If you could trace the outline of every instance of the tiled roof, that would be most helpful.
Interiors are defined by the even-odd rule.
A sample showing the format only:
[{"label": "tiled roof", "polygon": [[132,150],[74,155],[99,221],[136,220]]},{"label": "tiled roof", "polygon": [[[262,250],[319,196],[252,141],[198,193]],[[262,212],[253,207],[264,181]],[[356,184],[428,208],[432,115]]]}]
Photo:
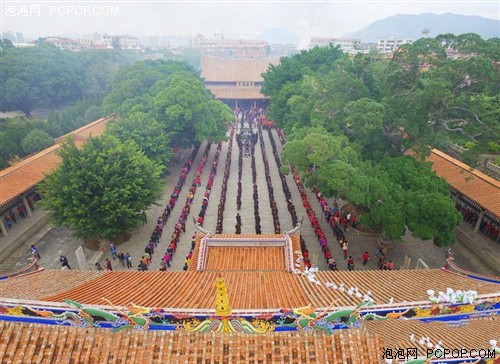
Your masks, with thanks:
[{"label": "tiled roof", "polygon": [[201,76],[205,81],[220,82],[261,82],[263,79],[261,74],[267,71],[269,65],[277,65],[280,61],[280,57],[272,57],[255,59],[239,58],[231,58],[211,56],[202,53],[201,60]]},{"label": "tiled roof", "polygon": [[248,99],[252,100],[257,99],[267,99],[267,97],[260,92],[260,86],[249,86],[247,87],[231,86],[207,85],[206,87],[214,94],[217,99]]},{"label": "tiled roof", "polygon": [[[431,289],[437,292],[441,291],[445,292],[447,288],[465,291],[474,289],[480,294],[495,293],[500,292],[500,285],[484,282],[468,278],[440,269],[423,269],[421,270],[403,270],[385,271],[377,270],[357,271],[317,272],[315,278],[323,284],[320,286],[312,284],[308,281],[301,280],[299,281],[312,305],[318,307],[327,307],[335,300],[339,300],[337,304],[339,306],[358,304],[362,299],[353,295],[349,295],[347,291],[351,287],[357,287],[360,293],[364,294],[369,290],[373,299],[379,304],[386,304],[392,297],[396,303],[428,300],[427,290]],[[345,287],[345,293],[323,285],[328,282],[334,283],[338,286],[341,282]]]},{"label": "tiled roof", "polygon": [[47,295],[52,295],[88,282],[100,276],[103,272],[96,271],[74,270],[45,270],[28,275],[10,278],[0,281],[0,297],[22,299],[38,300]]},{"label": "tiled roof", "polygon": [[[68,286],[67,291],[56,294],[47,295],[43,300],[60,302],[65,299],[71,299],[88,304],[103,304],[102,298],[106,298],[117,305],[125,305],[131,302],[142,306],[205,309],[214,309],[215,279],[221,277],[225,278],[232,308],[237,309],[275,309],[306,306],[310,303],[316,307],[327,307],[335,303],[335,306],[348,306],[357,304],[363,299],[347,293],[349,287],[358,287],[360,293],[364,294],[367,290],[371,290],[371,296],[378,304],[386,304],[392,297],[396,303],[428,300],[427,290],[444,291],[448,288],[464,291],[474,289],[480,294],[498,293],[500,289],[498,285],[471,279],[439,269],[417,270],[333,272],[320,272],[316,274],[316,279],[321,282],[321,286],[311,283],[306,277],[284,272],[269,271],[225,272],[218,271],[160,272],[138,272],[118,271],[102,273],[95,280],[79,285]],[[324,286],[326,282],[345,285],[345,292]],[[3,291],[3,297],[8,297],[8,285]],[[48,285],[48,280],[31,283]],[[26,286],[26,295],[31,290]],[[0,281],[0,287],[7,283]]]},{"label": "tiled roof", "polygon": [[[254,247],[244,246],[230,246],[233,244],[249,239],[256,239],[258,243],[265,243],[267,239],[274,240],[285,240],[285,236],[281,234],[215,234],[210,236],[210,239],[216,241],[220,244],[228,244],[223,246],[211,246],[207,247],[207,256],[204,270],[223,271],[240,271],[244,270],[267,271],[287,271],[284,247],[258,246]],[[201,241],[203,237],[200,233],[195,236],[196,244],[188,270],[190,271],[196,271],[200,254]],[[300,249],[300,238],[297,234],[290,237],[292,244],[292,253]]]},{"label": "tiled roof", "polygon": [[206,270],[223,271],[239,271],[246,270],[285,271],[284,248],[282,247],[208,247],[207,257]]},{"label": "tiled roof", "polygon": [[[418,342],[422,337],[429,338],[430,343],[436,345],[441,341],[440,347],[451,349],[459,349],[464,348],[469,350],[473,349],[477,350],[490,348],[489,340],[493,339],[500,340],[500,320],[498,316],[492,316],[484,319],[476,319],[465,321],[448,323],[446,322],[424,322],[413,320],[364,321],[365,328],[370,332],[379,336],[386,347],[395,348],[417,348],[418,356],[425,356],[427,348],[426,343],[422,345]],[[409,335],[414,335],[412,341]]]},{"label": "tiled roof", "polygon": [[498,218],[500,218],[500,182],[469,166],[434,148],[427,160],[433,162],[433,169],[439,177],[442,177],[455,189],[478,204],[483,208]]},{"label": "tiled roof", "polygon": [[43,180],[46,174],[56,168],[60,161],[60,157],[55,153],[61,146],[56,144],[24,160],[19,163],[0,172],[0,207],[32,188]]},{"label": "tiled roof", "polygon": [[142,331],[130,330],[113,333],[109,330],[96,328],[80,328],[63,326],[0,322],[0,362],[5,363],[186,363],[260,363],[264,364],[279,363],[327,363],[331,364],[350,363],[375,363],[380,361],[383,346],[378,337],[363,330],[339,330],[331,335],[321,332],[274,332],[264,335],[209,333],[188,333],[176,331]]},{"label": "tiled roof", "polygon": [[167,307],[205,309],[209,310],[214,309],[215,283],[216,278],[223,277],[226,282],[232,309],[278,309],[284,307],[301,307],[310,303],[304,291],[300,286],[299,280],[305,280],[305,277],[298,277],[290,273],[273,271],[263,272],[250,271],[246,272],[222,272],[218,271],[192,272],[141,272],[115,271],[104,273],[93,281],[80,285],[61,293],[43,298],[43,300],[60,302],[65,299],[72,299],[81,303],[92,304],[104,304],[103,298],[107,298],[115,305],[126,305],[132,302],[139,305],[151,307]]},{"label": "tiled roof", "polygon": [[0,208],[11,201],[38,184],[44,179],[45,175],[49,173],[56,168],[60,161],[60,157],[55,152],[61,147],[61,143],[68,137],[72,137],[75,141],[77,147],[91,135],[98,136],[104,131],[105,125],[110,118],[102,118],[57,139],[56,144],[34,155],[29,157],[10,167],[0,171]]}]

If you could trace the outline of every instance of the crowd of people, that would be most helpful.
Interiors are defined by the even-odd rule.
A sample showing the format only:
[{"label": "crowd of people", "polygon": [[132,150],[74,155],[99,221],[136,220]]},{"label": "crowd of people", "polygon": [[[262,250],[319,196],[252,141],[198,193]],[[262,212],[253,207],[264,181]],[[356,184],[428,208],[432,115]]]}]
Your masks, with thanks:
[{"label": "crowd of people", "polygon": [[[479,231],[487,237],[494,241],[498,241],[500,231],[500,227],[492,221],[485,218],[480,222]],[[479,218],[479,214],[475,211],[468,207],[464,206],[459,203],[458,202],[455,206],[458,211],[462,214],[464,220],[470,224],[475,227]]]},{"label": "crowd of people", "polygon": [[[4,214],[3,219],[4,223],[7,230],[12,229],[13,225],[17,223],[17,217],[15,211],[12,209],[10,209]],[[31,211],[35,211],[35,203],[41,199],[41,195],[37,192],[35,192],[32,197],[26,197],[26,201]],[[25,218],[29,216],[26,208],[24,204],[20,202],[16,207],[18,213],[21,218]],[[0,228],[0,233],[4,233]]]},{"label": "crowd of people", "polygon": [[[297,214],[286,178],[282,171],[279,153],[271,128],[259,122],[259,111],[243,111],[240,121],[242,128],[256,124],[259,133],[252,133],[251,154],[251,167],[253,190],[255,229],[256,234],[262,234],[255,156],[255,143],[259,141],[263,160],[264,170],[275,234],[279,234],[281,229],[271,176],[270,166],[264,140],[263,132],[267,131],[290,215],[294,226],[298,224]],[[346,213],[340,210],[336,202],[330,206],[318,188],[314,187],[313,191],[321,208],[322,216],[331,228],[349,270],[355,270],[355,264],[353,256],[349,254],[351,249],[346,233],[349,226],[356,227],[358,217],[350,212]],[[144,254],[139,261],[138,270],[147,270],[158,247],[165,226],[175,206],[200,147],[198,144],[182,167],[179,179],[170,196],[162,215],[157,219],[151,236],[144,249]],[[223,217],[231,165],[231,157],[233,138],[237,141],[239,149],[238,164],[238,176],[236,202],[238,211],[235,217],[235,234],[242,234],[242,220],[240,212],[242,206],[243,150],[244,146],[236,131],[233,125],[230,130],[229,144],[222,183],[217,215],[216,233],[223,233]],[[167,270],[170,266],[182,233],[186,233],[186,223],[196,191],[201,185],[201,175],[212,145],[207,143],[189,190],[184,206],[176,223],[168,246],[160,264],[160,270]],[[292,175],[297,187],[309,220],[315,233],[324,258],[331,270],[337,270],[337,263],[333,257],[326,235],[320,226],[320,222],[308,200],[306,189],[297,173],[292,166]],[[203,226],[223,144],[219,142],[206,185],[205,192],[197,218],[197,223]],[[112,270],[112,260],[118,260],[122,267],[132,268],[132,259],[129,253],[118,252],[115,245],[110,244],[110,256],[102,267],[99,262],[94,265],[97,270]],[[394,270],[394,263],[387,258],[388,245],[381,242],[375,253],[378,268],[382,270]],[[497,242],[500,229],[497,223],[482,217],[478,231]],[[477,225],[479,214],[473,209],[457,202],[456,207],[466,221],[473,226]],[[305,240],[301,237],[300,246],[304,265],[310,269],[311,263]],[[17,214],[11,209],[2,217],[8,229],[17,222]],[[186,257],[184,269],[187,270],[196,242],[193,235],[190,251]],[[361,263],[366,266],[372,257],[366,250],[361,257]],[[25,205],[21,204],[17,208],[18,215],[22,218],[27,216]],[[60,261],[63,268],[71,269],[67,258],[61,254]],[[285,137],[281,130],[275,129],[283,146]],[[32,246],[32,256],[40,258],[38,250]],[[144,225],[148,223],[146,213],[142,212]],[[33,210],[35,198],[27,200]]]}]

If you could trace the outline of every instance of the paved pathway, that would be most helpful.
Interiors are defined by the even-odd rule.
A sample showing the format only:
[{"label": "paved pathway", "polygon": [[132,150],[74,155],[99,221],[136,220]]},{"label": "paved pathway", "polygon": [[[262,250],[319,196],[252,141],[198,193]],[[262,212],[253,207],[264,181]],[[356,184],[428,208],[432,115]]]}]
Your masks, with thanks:
[{"label": "paved pathway", "polygon": [[[23,244],[0,265],[0,270],[11,270],[24,266],[29,256],[29,246],[36,241],[42,256],[41,265],[47,268],[60,268],[59,255],[66,255],[72,268],[79,268],[74,252],[82,243],[81,239],[73,238],[66,228],[57,228],[46,225],[30,240]],[[157,218],[162,215],[166,203],[178,179],[182,165],[188,158],[190,151],[186,151],[175,161],[170,174],[165,180],[162,198],[147,211],[148,223],[136,229],[129,241],[118,246],[118,251],[129,252],[132,256],[135,269],[153,230]],[[432,242],[416,239],[407,234],[402,241],[388,241],[389,247],[388,259],[392,259],[397,267],[401,266],[406,255],[412,259],[411,268],[413,269],[420,258],[431,268],[441,267],[444,263],[445,249],[434,246]],[[201,207],[201,203],[217,146],[213,144],[211,148],[202,175],[202,186],[197,190],[186,226],[186,233],[182,234],[177,251],[172,262],[172,270],[182,270],[185,258],[191,246],[191,237],[196,230],[191,218],[197,217]],[[165,227],[158,247],[154,255],[150,270],[158,270],[161,258],[169,243],[174,226],[184,205],[194,174],[206,145],[202,143],[178,200]],[[377,268],[374,255],[378,238],[365,236],[349,228],[346,235],[350,243],[349,254],[353,255],[357,270]],[[305,240],[311,256],[317,256],[320,269],[327,268],[315,235],[308,220],[297,188],[290,173],[286,178],[299,219],[305,217],[301,233]],[[288,212],[285,199],[267,131],[263,130],[263,138],[270,167],[270,172],[282,230],[286,231],[291,229],[291,218]],[[242,216],[242,233],[255,233],[255,226],[252,193],[251,157],[243,157],[242,184],[243,188],[241,216]],[[262,233],[274,233],[268,192],[265,177],[261,149],[258,141],[255,152]],[[223,233],[234,233],[236,211],[236,196],[238,176],[238,147],[235,140],[232,148],[232,159],[224,219]],[[224,141],[206,215],[204,228],[215,232],[217,208],[219,204],[223,174],[229,143]],[[346,265],[342,257],[342,252],[329,226],[321,216],[321,208],[312,192],[308,190],[307,197],[319,220],[322,228],[326,234],[331,251],[340,269],[345,271]],[[494,273],[485,267],[477,256],[473,254],[464,246],[458,244],[453,247],[456,263],[463,268],[486,274]],[[15,244],[21,233],[44,217],[44,212],[38,209],[32,218],[23,219],[13,227],[9,236],[0,238],[0,255],[11,244]],[[109,257],[108,244],[103,241],[99,251],[84,250],[91,268],[97,260],[103,263],[105,258]],[[479,254],[496,247],[478,233],[477,237]],[[361,255],[366,249],[373,257],[365,267],[361,263]],[[279,152],[282,148],[277,133],[272,131]],[[122,269],[117,261],[113,261],[113,269]],[[472,230],[465,222],[460,229]],[[331,205],[333,199],[327,199]]]}]

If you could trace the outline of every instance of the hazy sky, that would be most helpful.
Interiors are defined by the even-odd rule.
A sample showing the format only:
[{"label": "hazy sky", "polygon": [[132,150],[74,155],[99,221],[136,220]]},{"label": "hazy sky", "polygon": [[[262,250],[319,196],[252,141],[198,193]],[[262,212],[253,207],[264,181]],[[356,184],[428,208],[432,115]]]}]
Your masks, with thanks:
[{"label": "hazy sky", "polygon": [[155,1],[28,1],[24,2],[18,1],[0,0],[2,10],[0,26],[3,32],[8,30],[22,32],[28,37],[81,33],[105,32],[113,35],[127,33],[139,36],[152,35],[170,35],[174,34],[186,36],[202,33],[209,38],[222,31],[228,35],[247,37],[255,36],[268,28],[285,28],[294,32],[302,39],[315,35],[338,36],[348,32],[360,30],[372,22],[398,13],[415,14],[430,12],[439,14],[448,12],[465,15],[477,15],[494,19],[500,19],[500,1],[355,1],[180,1],[159,0]]}]

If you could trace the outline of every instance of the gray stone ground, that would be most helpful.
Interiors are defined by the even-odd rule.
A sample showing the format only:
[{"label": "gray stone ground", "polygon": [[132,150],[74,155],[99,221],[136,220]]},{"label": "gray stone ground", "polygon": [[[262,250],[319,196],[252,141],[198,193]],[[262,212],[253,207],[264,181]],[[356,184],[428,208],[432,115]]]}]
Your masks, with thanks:
[{"label": "gray stone ground", "polygon": [[[36,209],[33,217],[20,220],[13,226],[8,237],[0,236],[0,271],[12,271],[25,265],[30,256],[29,247],[34,243],[38,246],[42,257],[39,264],[46,268],[57,269],[61,267],[59,260],[61,254],[67,257],[72,268],[79,269],[74,251],[84,242],[72,236],[66,228],[52,227],[49,223],[39,230],[32,239],[23,244],[13,253],[7,256],[3,253],[9,245],[14,244],[23,232],[45,216],[46,212]],[[129,252],[132,256],[135,269],[153,230],[157,219],[162,214],[167,201],[179,176],[179,170],[191,151],[184,151],[183,155],[178,157],[171,169],[170,175],[165,179],[163,197],[147,211],[148,223],[136,229],[129,241],[118,246],[118,251]],[[402,241],[388,241],[389,248],[388,259],[392,259],[397,268],[401,266],[406,255],[411,258],[411,268],[415,268],[419,258],[431,268],[441,267],[444,263],[445,249],[434,246],[432,242],[416,239],[407,234]],[[211,147],[202,175],[202,187],[198,188],[191,209],[185,233],[181,237],[177,251],[172,262],[172,270],[181,270],[191,245],[191,238],[195,231],[192,219],[198,215],[217,145]],[[456,263],[466,269],[485,274],[495,274],[485,266],[476,254],[499,254],[499,245],[476,233],[478,248],[475,255],[462,244],[455,244],[453,248]],[[167,247],[175,224],[184,205],[188,190],[206,144],[202,143],[177,203],[166,225],[158,247],[155,251],[149,270],[158,270],[161,258]],[[376,269],[375,254],[378,238],[363,235],[352,229],[348,229],[346,233],[350,246],[349,252],[354,258],[357,270],[368,269]],[[319,269],[328,269],[301,201],[299,193],[291,175],[287,175],[287,180],[297,212],[298,217],[304,216],[304,222],[301,233],[305,240],[311,256],[317,256]],[[238,148],[235,140],[232,147],[232,159],[223,224],[224,233],[235,233],[236,196],[238,173]],[[241,213],[242,219],[242,233],[255,233],[255,227],[252,192],[251,157],[244,157],[242,180],[243,193]],[[286,231],[292,229],[290,218],[268,135],[264,130],[263,134],[266,152],[270,165],[270,172],[275,198],[279,208],[279,217],[282,230]],[[262,154],[258,142],[255,152],[262,233],[274,233],[272,218],[264,172]],[[219,159],[218,167],[205,218],[204,228],[215,232],[217,208],[220,198],[223,172],[228,150],[228,143],[224,141]],[[323,230],[327,235],[329,246],[340,270],[347,268],[340,248],[336,242],[331,229],[321,215],[321,208],[313,193],[309,191],[308,198],[318,217]],[[84,250],[91,269],[98,260],[103,264],[106,257],[110,257],[107,242],[101,242],[100,251]],[[361,263],[361,256],[365,250],[373,257],[365,267]],[[113,263],[113,269],[124,270],[116,259]],[[272,132],[280,152],[281,144],[275,131]],[[471,227],[464,223],[459,228],[470,233]]]}]

